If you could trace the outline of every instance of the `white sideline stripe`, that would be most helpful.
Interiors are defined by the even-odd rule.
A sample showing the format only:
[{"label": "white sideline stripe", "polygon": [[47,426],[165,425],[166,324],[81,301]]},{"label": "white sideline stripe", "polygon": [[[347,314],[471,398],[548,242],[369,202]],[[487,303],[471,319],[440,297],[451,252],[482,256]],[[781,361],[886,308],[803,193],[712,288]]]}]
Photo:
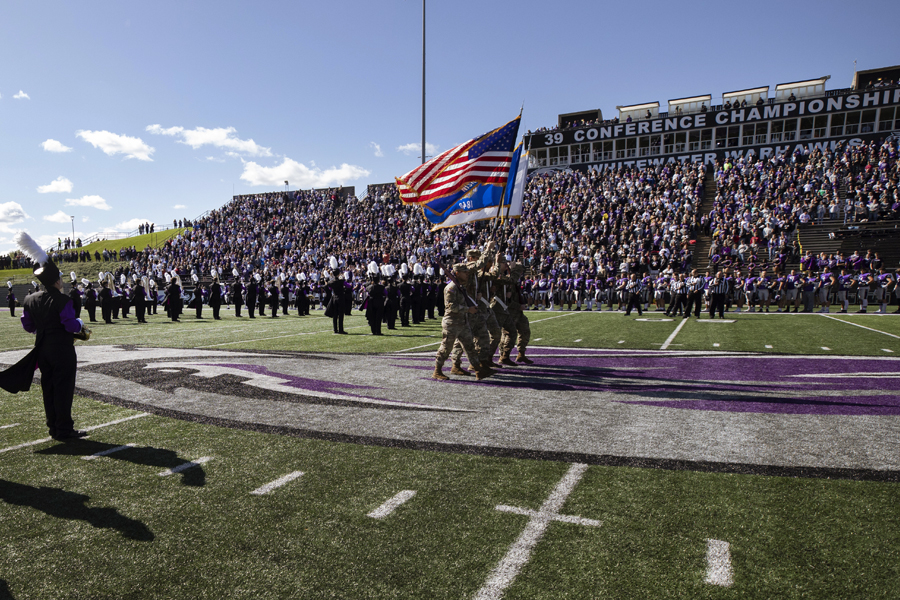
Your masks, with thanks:
[{"label": "white sideline stripe", "polygon": [[843,323],[861,328],[874,332],[883,334],[896,339],[900,339],[900,336],[882,331],[861,325],[825,314],[820,314],[820,316],[837,321]]},{"label": "white sideline stripe", "polygon": [[415,496],[416,491],[412,490],[405,490],[400,492],[376,509],[367,514],[368,517],[378,519],[384,518],[391,514],[394,510]]},{"label": "white sideline stripe", "polygon": [[570,316],[578,314],[582,314],[578,312],[569,312],[571,313],[567,313],[534,321],[530,321],[531,324],[553,319]]},{"label": "white sideline stripe", "polygon": [[[149,413],[140,413],[140,414],[99,425],[84,428],[84,431],[90,431],[117,424],[134,419],[149,416]],[[4,453],[10,451],[41,444],[52,440],[51,436],[41,439],[1,449],[0,448],[0,453]]]},{"label": "white sideline stripe", "polygon": [[119,446],[96,453],[92,455],[82,457],[83,460],[92,460],[99,457],[106,456],[125,449],[130,448],[136,445],[132,443],[127,444]]},{"label": "white sideline stripe", "polygon": [[728,542],[712,539],[707,539],[707,573],[705,582],[709,584],[725,587],[730,587],[733,583],[733,572],[730,554],[730,546]]},{"label": "white sideline stripe", "polygon": [[0,426],[0,429],[5,429],[15,427],[20,425],[20,423],[16,423],[12,424]]},{"label": "white sideline stripe", "polygon": [[284,485],[302,476],[305,473],[300,471],[295,471],[284,476],[276,480],[266,484],[257,489],[250,492],[253,495],[263,495],[268,493],[275,489]]},{"label": "white sideline stripe", "polygon": [[202,457],[194,461],[186,462],[161,473],[157,474],[162,477],[176,474],[188,469],[204,464],[212,459],[212,457]]},{"label": "white sideline stripe", "polygon": [[[263,341],[307,335],[313,335],[323,333],[332,333],[332,330],[320,330],[322,331],[306,332],[269,337],[247,340],[242,340],[208,345],[196,346],[196,348],[210,348],[220,346]],[[348,329],[368,328],[370,326],[366,325],[364,326],[348,327]]]},{"label": "white sideline stripe", "polygon": [[554,520],[578,524],[596,526],[601,523],[591,520],[557,514],[565,501],[588,468],[586,464],[574,463],[554,489],[538,511],[534,511],[501,505],[496,507],[496,510],[525,514],[531,517],[523,532],[510,547],[505,555],[489,576],[487,580],[474,597],[475,600],[499,600],[522,568],[529,561],[531,552],[544,534],[550,523]]},{"label": "white sideline stripe", "polygon": [[675,338],[680,331],[683,326],[687,323],[688,319],[682,319],[681,323],[677,327],[661,346],[660,350],[664,350],[668,348]]}]

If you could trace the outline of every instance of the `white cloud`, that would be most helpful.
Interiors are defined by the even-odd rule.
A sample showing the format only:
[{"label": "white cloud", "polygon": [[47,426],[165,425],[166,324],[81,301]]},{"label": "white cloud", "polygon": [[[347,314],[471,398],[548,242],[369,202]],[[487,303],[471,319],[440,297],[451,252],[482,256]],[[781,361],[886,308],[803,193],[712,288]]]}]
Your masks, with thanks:
[{"label": "white cloud", "polygon": [[126,159],[133,158],[144,161],[152,161],[151,154],[156,151],[139,138],[115,134],[108,131],[89,131],[81,130],[76,132],[76,136],[88,142],[108,155],[124,154]]},{"label": "white cloud", "polygon": [[71,216],[63,211],[60,210],[56,213],[52,215],[48,215],[43,217],[44,220],[57,223],[71,223]]},{"label": "white cloud", "polygon": [[[420,156],[421,154],[421,143],[410,143],[398,147],[397,150],[407,155],[411,155],[414,153]],[[435,156],[438,150],[438,146],[426,142],[426,151],[428,156]]]},{"label": "white cloud", "polygon": [[20,222],[29,217],[24,211],[21,205],[15,202],[8,202],[6,203],[0,203],[0,224],[12,224]]},{"label": "white cloud", "polygon": [[56,140],[52,139],[48,139],[41,144],[41,145],[44,150],[49,152],[58,153],[71,152],[72,148],[66,146],[60,142]]},{"label": "white cloud", "polygon": [[374,155],[377,157],[383,157],[384,155],[380,145],[375,142],[370,142],[370,146],[374,151]]},{"label": "white cloud", "polygon": [[178,210],[182,210],[187,208],[186,205],[177,204],[179,205],[173,205],[173,209]]},{"label": "white cloud", "polygon": [[30,99],[30,96],[26,93],[24,91],[20,90],[20,91],[12,97],[15,99]]},{"label": "white cloud", "polygon": [[90,221],[90,218],[86,216],[83,216],[81,220],[82,223],[86,223]]},{"label": "white cloud", "polygon": [[73,183],[65,177],[61,176],[49,184],[37,187],[38,193],[67,193],[72,191],[73,187]]},{"label": "white cloud", "polygon": [[185,129],[179,126],[167,128],[156,124],[147,126],[146,130],[155,135],[178,136],[182,138],[178,141],[195,149],[208,145],[229,150],[251,156],[267,157],[272,155],[271,149],[258,145],[253,139],[243,140],[235,136],[237,130],[233,127],[209,129],[202,127],[198,127],[194,129]]},{"label": "white cloud", "polygon": [[244,170],[240,178],[253,186],[281,186],[286,179],[291,185],[303,189],[329,187],[346,183],[370,175],[369,171],[361,167],[344,163],[339,167],[334,167],[324,170],[319,169],[312,163],[312,168],[288,158],[286,156],[281,164],[273,167],[263,167],[252,161],[244,163]]},{"label": "white cloud", "polygon": [[66,199],[66,205],[70,206],[88,207],[103,210],[111,210],[111,206],[107,204],[106,200],[98,195],[86,195],[78,199]]},{"label": "white cloud", "polygon": [[146,219],[135,218],[116,224],[111,228],[107,228],[106,231],[130,231],[138,229],[140,225],[147,223],[152,223],[152,220]]}]

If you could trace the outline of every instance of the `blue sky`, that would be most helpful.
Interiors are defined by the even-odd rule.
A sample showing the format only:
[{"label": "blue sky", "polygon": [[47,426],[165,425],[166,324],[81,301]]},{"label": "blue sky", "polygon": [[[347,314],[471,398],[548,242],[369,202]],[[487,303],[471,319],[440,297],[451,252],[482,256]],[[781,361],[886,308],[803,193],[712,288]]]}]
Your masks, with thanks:
[{"label": "blue sky", "polygon": [[[134,229],[140,220],[169,225],[173,218],[192,218],[226,203],[232,195],[277,189],[335,185],[355,185],[359,194],[367,184],[391,181],[417,165],[421,138],[421,0],[307,2],[14,2],[3,0],[0,27],[0,253],[13,249],[12,234],[22,228],[46,244],[71,234],[73,215],[76,236]],[[598,108],[609,118],[620,105],[712,93],[830,75],[829,88],[849,87],[856,59],[860,70],[900,64],[900,1],[646,2],[635,5],[577,0],[539,1],[428,1],[427,142],[440,152],[508,121],[524,102],[523,129],[554,124],[559,113]]]}]

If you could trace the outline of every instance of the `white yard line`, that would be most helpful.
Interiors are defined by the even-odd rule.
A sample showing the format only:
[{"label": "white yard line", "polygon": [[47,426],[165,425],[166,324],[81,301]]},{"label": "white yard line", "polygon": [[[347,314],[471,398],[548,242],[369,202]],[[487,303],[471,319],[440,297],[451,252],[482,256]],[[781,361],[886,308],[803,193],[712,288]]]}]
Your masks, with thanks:
[{"label": "white yard line", "polygon": [[253,495],[264,495],[302,476],[304,473],[300,471],[295,471],[264,485],[257,489],[250,492]]},{"label": "white yard line", "polygon": [[12,424],[0,426],[0,429],[5,429],[15,427],[20,425],[19,423],[16,423]]},{"label": "white yard line", "polygon": [[564,503],[582,477],[588,467],[584,464],[571,464],[568,471],[538,511],[502,505],[495,507],[499,511],[527,515],[530,519],[524,530],[492,572],[485,583],[475,596],[475,600],[499,600],[522,568],[529,560],[532,551],[546,531],[551,521],[559,521],[590,526],[600,526],[600,521],[558,514]]},{"label": "white yard line", "polygon": [[400,492],[377,508],[366,515],[371,518],[380,519],[387,517],[397,508],[415,496],[416,491],[410,490],[405,490]]},{"label": "white yard line", "polygon": [[423,345],[396,351],[398,353],[407,352],[413,350],[424,348],[432,346],[441,344],[443,342],[435,342]]},{"label": "white yard line", "polygon": [[208,462],[213,458],[211,457],[201,457],[201,458],[188,462],[182,464],[163,472],[157,474],[162,477],[176,474],[188,469],[199,466]]},{"label": "white yard line", "polygon": [[109,455],[136,446],[132,443],[130,444],[122,445],[87,456],[82,457],[83,460],[92,460],[96,458]]},{"label": "white yard line", "polygon": [[677,327],[661,346],[660,350],[664,350],[668,348],[674,340],[677,335],[680,331],[683,326],[687,323],[688,319],[682,319],[681,323]]},{"label": "white yard line", "polygon": [[733,572],[730,554],[730,547],[729,543],[721,540],[707,539],[707,573],[705,582],[709,584],[725,587],[730,587],[733,583]]},{"label": "white yard line", "polygon": [[900,336],[882,331],[861,325],[852,322],[837,318],[831,316],[826,314],[820,314],[820,316],[843,323],[864,329],[874,332],[883,334],[896,339],[900,339]]},{"label": "white yard line", "polygon": [[[99,425],[84,428],[84,431],[90,431],[128,421],[134,419],[149,416],[147,412]],[[0,449],[0,453],[4,453],[10,451],[41,444],[52,440],[51,436],[34,441],[28,442],[5,448]]]},{"label": "white yard line", "polygon": [[564,317],[570,316],[578,314],[582,314],[579,312],[570,312],[572,313],[567,313],[546,318],[533,321],[530,321],[530,325],[531,324],[542,322],[548,320]]}]

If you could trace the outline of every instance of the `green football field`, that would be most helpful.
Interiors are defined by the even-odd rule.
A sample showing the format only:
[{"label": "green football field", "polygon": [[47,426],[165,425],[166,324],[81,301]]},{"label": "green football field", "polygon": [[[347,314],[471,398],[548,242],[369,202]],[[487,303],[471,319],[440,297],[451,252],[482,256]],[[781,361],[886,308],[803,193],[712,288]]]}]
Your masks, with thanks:
[{"label": "green football field", "polygon": [[[28,393],[0,396],[0,598],[897,598],[900,575],[900,484],[890,477],[872,480],[783,477],[653,468],[615,467],[344,443],[224,427],[144,413],[78,396],[74,408],[77,428],[92,428],[89,439],[68,445],[46,440],[39,384]],[[727,321],[668,320],[654,312],[626,317],[619,313],[529,311],[533,347],[688,350],[780,354],[890,357],[900,354],[900,318],[889,315],[729,314]],[[335,336],[320,310],[307,317],[237,319],[227,310],[222,321],[196,321],[189,310],[180,324],[169,323],[161,313],[139,326],[133,316],[111,325],[95,324],[92,340],[77,347],[99,345],[337,353],[350,362],[358,353],[431,352],[441,340],[438,320],[372,337],[363,318],[355,313],[344,322],[350,336]],[[0,351],[28,349],[34,341],[5,311],[0,317]],[[884,425],[898,442],[900,429],[895,418]]]}]

